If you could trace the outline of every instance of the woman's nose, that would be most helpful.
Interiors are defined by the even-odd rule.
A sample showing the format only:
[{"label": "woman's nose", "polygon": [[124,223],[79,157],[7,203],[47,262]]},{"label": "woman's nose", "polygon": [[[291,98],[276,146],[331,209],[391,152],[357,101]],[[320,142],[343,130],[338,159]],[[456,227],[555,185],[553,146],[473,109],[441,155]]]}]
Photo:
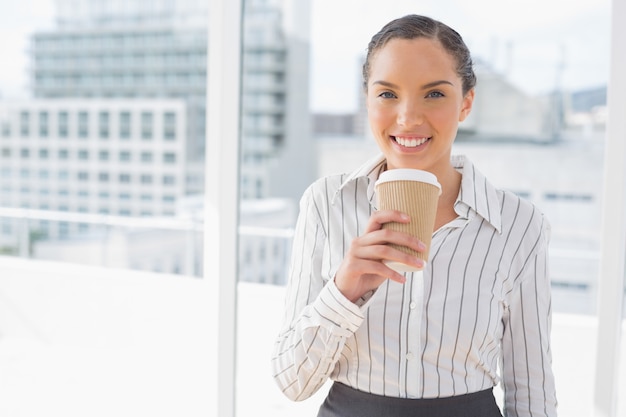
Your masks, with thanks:
[{"label": "woman's nose", "polygon": [[397,124],[403,126],[408,127],[421,125],[423,122],[423,111],[417,103],[411,102],[405,102],[400,106],[397,117]]}]

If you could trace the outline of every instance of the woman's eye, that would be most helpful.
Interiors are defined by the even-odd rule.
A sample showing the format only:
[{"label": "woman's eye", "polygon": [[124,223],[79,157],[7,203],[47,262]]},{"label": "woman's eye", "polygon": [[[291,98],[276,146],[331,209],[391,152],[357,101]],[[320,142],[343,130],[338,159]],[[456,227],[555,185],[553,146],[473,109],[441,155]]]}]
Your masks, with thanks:
[{"label": "woman's eye", "polygon": [[395,95],[393,93],[389,92],[383,92],[379,94],[379,97],[384,98],[395,98]]},{"label": "woman's eye", "polygon": [[427,94],[427,98],[435,98],[444,97],[444,94],[438,91],[434,91]]}]

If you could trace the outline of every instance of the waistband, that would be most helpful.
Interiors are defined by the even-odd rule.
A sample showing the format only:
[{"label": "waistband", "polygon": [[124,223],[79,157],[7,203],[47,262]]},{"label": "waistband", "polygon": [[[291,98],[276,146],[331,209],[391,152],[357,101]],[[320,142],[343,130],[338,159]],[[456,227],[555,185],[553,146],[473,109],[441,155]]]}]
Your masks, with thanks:
[{"label": "waistband", "polygon": [[417,399],[401,398],[372,394],[357,390],[341,383],[335,382],[332,386],[326,399],[320,408],[318,417],[357,417],[382,416],[391,417],[396,416],[413,417],[502,417],[494,398],[492,389],[450,397]]}]

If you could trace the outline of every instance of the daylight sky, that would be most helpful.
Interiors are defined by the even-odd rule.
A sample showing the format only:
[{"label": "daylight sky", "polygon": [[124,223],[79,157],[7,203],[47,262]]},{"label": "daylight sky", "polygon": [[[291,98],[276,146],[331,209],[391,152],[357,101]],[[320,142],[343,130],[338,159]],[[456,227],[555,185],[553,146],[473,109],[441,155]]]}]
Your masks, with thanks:
[{"label": "daylight sky", "polygon": [[[497,0],[311,0],[311,109],[317,112],[349,112],[355,109],[359,98],[360,68],[359,60],[370,38],[386,21],[410,13],[425,14],[445,22],[462,34],[475,58],[505,76],[521,90],[529,94],[540,94],[551,90],[558,86],[571,90],[597,87],[605,84],[608,78],[610,19],[610,0],[527,0],[523,1]],[[0,54],[3,63],[0,75],[0,98],[14,98],[26,95],[28,78],[27,36],[34,30],[53,28],[54,0],[6,0],[0,14]]]}]

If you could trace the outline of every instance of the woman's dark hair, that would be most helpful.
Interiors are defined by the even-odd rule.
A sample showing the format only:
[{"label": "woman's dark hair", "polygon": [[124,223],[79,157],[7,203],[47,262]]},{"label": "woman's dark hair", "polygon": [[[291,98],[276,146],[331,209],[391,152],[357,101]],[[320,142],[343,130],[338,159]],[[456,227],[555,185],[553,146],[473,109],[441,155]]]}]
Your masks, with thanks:
[{"label": "woman's dark hair", "polygon": [[428,17],[417,15],[407,15],[387,23],[378,33],[374,35],[369,43],[365,62],[363,66],[363,86],[366,92],[369,78],[371,60],[374,54],[391,40],[396,38],[409,40],[422,37],[439,41],[444,48],[455,60],[457,65],[456,72],[462,80],[463,95],[476,85],[476,77],[473,68],[473,64],[470,52],[459,33],[443,23]]}]

